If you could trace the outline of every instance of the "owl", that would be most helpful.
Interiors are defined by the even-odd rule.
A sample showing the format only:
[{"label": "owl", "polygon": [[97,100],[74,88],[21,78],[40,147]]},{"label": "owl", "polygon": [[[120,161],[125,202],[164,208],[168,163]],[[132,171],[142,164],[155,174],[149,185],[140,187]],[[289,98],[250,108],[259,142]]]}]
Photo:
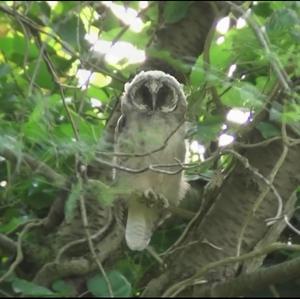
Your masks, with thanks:
[{"label": "owl", "polygon": [[[125,233],[125,237],[128,247],[132,250],[140,251],[146,248],[150,241],[152,233],[168,214],[163,207],[176,206],[184,196],[187,186],[182,174],[180,163],[185,161],[185,145],[184,141],[185,129],[184,123],[187,104],[182,87],[174,77],[161,71],[152,70],[150,71],[143,71],[136,75],[131,82],[126,84],[121,99],[121,110],[122,114],[118,122],[115,133],[115,150],[116,154],[115,163],[123,167],[139,170],[150,166],[161,165],[158,169],[163,171],[159,172],[149,170],[138,173],[133,173],[116,169],[115,174],[116,184],[127,200],[128,206],[128,212]],[[170,174],[162,172],[166,170],[178,173]],[[168,167],[167,165],[178,163],[173,167]],[[119,155],[128,152],[130,156]]]}]

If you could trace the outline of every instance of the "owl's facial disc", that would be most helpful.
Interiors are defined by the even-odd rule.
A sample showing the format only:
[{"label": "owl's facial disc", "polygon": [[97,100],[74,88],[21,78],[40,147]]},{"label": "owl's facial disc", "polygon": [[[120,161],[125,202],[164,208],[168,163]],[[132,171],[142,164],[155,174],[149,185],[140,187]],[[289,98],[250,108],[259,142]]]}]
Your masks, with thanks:
[{"label": "owl's facial disc", "polygon": [[160,82],[155,80],[151,80],[142,83],[137,89],[133,91],[132,103],[133,103],[135,107],[142,111],[146,111],[150,114],[152,114],[156,111],[160,111],[166,113],[170,112],[176,109],[178,98],[176,93],[173,88],[163,82]]}]

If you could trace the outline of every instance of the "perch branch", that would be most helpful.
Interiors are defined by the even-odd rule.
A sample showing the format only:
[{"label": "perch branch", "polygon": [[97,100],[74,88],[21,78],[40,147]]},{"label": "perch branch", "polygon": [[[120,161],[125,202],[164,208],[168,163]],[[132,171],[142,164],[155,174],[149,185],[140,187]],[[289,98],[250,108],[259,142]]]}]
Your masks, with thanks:
[{"label": "perch branch", "polygon": [[287,261],[274,266],[267,267],[251,273],[247,273],[231,279],[208,286],[204,286],[194,293],[194,296],[201,297],[213,297],[217,296],[228,297],[235,297],[242,296],[246,294],[257,290],[271,284],[282,283],[298,278],[300,274],[300,257],[292,260]]},{"label": "perch branch", "polygon": [[174,284],[169,288],[165,291],[162,297],[173,297],[177,295],[181,291],[190,286],[194,285],[195,283],[199,283],[200,279],[204,277],[204,276],[208,271],[217,267],[224,266],[229,264],[236,263],[254,258],[263,255],[265,255],[278,250],[285,250],[300,251],[300,245],[289,245],[282,243],[274,243],[265,247],[239,256],[229,257],[223,259],[218,261],[209,263],[200,269],[196,274],[189,278]]}]

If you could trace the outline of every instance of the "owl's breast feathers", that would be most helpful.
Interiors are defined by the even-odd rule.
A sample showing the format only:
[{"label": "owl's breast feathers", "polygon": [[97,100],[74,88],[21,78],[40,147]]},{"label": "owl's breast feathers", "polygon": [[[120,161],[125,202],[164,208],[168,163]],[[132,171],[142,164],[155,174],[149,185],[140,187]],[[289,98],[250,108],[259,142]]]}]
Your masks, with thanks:
[{"label": "owl's breast feathers", "polygon": [[122,122],[122,132],[120,133],[118,151],[133,154],[148,154],[142,157],[129,159],[121,159],[123,162],[136,160],[141,167],[141,160],[144,168],[148,164],[176,163],[177,160],[184,162],[185,150],[184,137],[185,126],[183,122],[179,127],[178,121],[168,117],[161,118],[157,115],[149,116],[145,117],[139,113],[136,117],[132,118],[125,116]]}]

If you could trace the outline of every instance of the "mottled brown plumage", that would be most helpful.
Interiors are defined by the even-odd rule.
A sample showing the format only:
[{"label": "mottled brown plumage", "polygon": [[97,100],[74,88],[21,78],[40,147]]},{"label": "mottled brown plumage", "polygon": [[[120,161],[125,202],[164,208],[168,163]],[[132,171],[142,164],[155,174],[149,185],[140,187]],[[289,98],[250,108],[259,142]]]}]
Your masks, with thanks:
[{"label": "mottled brown plumage", "polygon": [[[184,162],[185,155],[184,132],[184,118],[186,110],[186,100],[181,86],[175,78],[161,71],[139,72],[131,82],[126,84],[121,100],[122,115],[118,123],[115,136],[115,152],[138,154],[148,154],[143,156],[135,157],[116,157],[115,163],[133,169],[141,169],[150,165],[163,164],[173,164],[177,161]],[[183,197],[186,189],[186,184],[183,179],[182,171],[172,175],[148,170],[141,173],[131,173],[124,171],[116,170],[117,185],[121,192],[128,201],[128,213],[125,236],[129,248],[133,250],[143,250],[149,244],[153,230],[167,216],[163,206],[171,205],[176,206]],[[175,171],[180,169],[180,165],[175,167],[161,167],[162,170]],[[153,152],[160,148],[161,150]]]}]

